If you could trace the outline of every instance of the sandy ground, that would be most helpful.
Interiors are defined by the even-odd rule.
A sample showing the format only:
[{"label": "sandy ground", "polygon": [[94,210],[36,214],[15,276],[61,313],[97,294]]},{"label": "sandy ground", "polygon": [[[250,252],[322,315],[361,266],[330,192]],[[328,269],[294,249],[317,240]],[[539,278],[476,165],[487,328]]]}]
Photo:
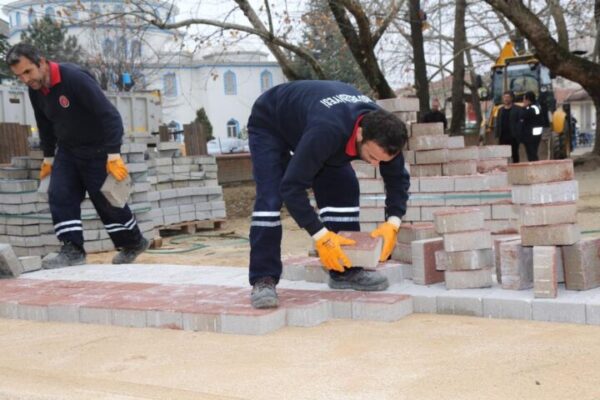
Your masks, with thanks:
[{"label": "sandy ground", "polygon": [[[165,330],[0,320],[0,399],[275,399],[578,399],[600,400],[600,327],[434,315],[415,314],[395,323],[332,321],[313,328],[285,328],[268,335],[257,337]],[[184,250],[198,244],[207,246],[193,252],[176,254],[150,253],[140,256],[139,263],[155,263],[248,266],[248,217],[238,217],[227,220],[220,231],[209,231],[178,244],[167,242],[161,251]],[[585,230],[600,230],[600,171],[577,173],[581,195],[579,205],[581,226]],[[284,218],[283,254],[304,255],[312,242],[289,218]],[[230,216],[241,214],[248,206],[227,198],[252,200],[252,187],[237,187],[224,190]],[[89,262],[108,262],[114,253],[89,256]]]}]

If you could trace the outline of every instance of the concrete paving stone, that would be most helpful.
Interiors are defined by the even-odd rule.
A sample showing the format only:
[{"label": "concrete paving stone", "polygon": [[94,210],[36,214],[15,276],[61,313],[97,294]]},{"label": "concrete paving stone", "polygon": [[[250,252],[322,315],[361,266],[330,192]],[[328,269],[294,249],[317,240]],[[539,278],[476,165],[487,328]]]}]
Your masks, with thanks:
[{"label": "concrete paving stone", "polygon": [[398,233],[397,238],[397,242],[408,244],[415,240],[420,240],[433,238],[438,236],[435,231],[434,224],[429,222],[423,222],[410,224],[405,223],[401,224]]},{"label": "concrete paving stone", "polygon": [[172,311],[168,310],[146,310],[146,327],[158,328],[177,329],[175,330],[184,329],[183,316],[181,312]]},{"label": "concrete paving stone", "polygon": [[499,188],[506,188],[510,186],[508,182],[508,176],[506,172],[499,171],[495,171],[488,174],[487,173],[487,178],[490,189]]},{"label": "concrete paving stone", "polygon": [[426,135],[422,136],[414,136],[409,139],[409,150],[425,150],[446,149],[448,141],[448,136],[444,135]]},{"label": "concrete paving stone", "polygon": [[[454,177],[444,176],[439,176],[437,177],[421,177],[419,180],[420,191],[419,196],[423,193],[429,193],[450,192],[454,191]],[[443,201],[443,197],[441,200]]]},{"label": "concrete paving stone", "polygon": [[307,304],[291,305],[287,306],[284,302],[281,306],[286,306],[286,322],[287,326],[310,327],[318,325],[329,320],[331,316],[330,305],[327,300],[318,300]]},{"label": "concrete paving stone", "polygon": [[457,209],[434,212],[434,224],[436,232],[439,234],[477,230],[483,229],[484,221],[484,215],[480,208],[455,208]]},{"label": "concrete paving stone", "polygon": [[455,192],[445,194],[445,205],[454,207],[461,206],[479,206],[481,203],[481,195],[477,192],[459,192],[455,191]]},{"label": "concrete paving stone", "polygon": [[479,151],[479,159],[481,160],[497,158],[507,158],[511,157],[511,146],[505,145],[488,145],[486,146],[478,146],[477,148]]},{"label": "concrete paving stone", "polygon": [[[182,326],[183,330],[210,332],[222,332],[221,321],[221,315],[214,313],[190,313],[184,312],[182,315]],[[236,315],[233,315],[229,320],[230,324],[236,322]],[[231,329],[237,329],[237,325],[234,325]],[[236,332],[226,332],[229,333],[238,333]]]},{"label": "concrete paving stone", "polygon": [[534,226],[521,226],[520,230],[523,246],[541,246],[564,245],[571,245],[577,242],[580,238],[580,230],[578,224],[552,224],[554,225]]},{"label": "concrete paving stone", "polygon": [[448,162],[448,153],[446,148],[439,148],[441,149],[427,150],[415,150],[415,163],[420,165],[421,164],[435,164],[440,163],[440,164]]},{"label": "concrete paving stone", "polygon": [[329,273],[320,263],[317,265],[307,265],[305,269],[305,280],[308,282],[324,283],[328,282],[329,277]]},{"label": "concrete paving stone", "polygon": [[392,253],[391,258],[393,260],[402,262],[412,264],[412,251],[410,243],[401,243],[397,242]]},{"label": "concrete paving stone", "polygon": [[422,164],[420,165],[416,164],[411,166],[410,171],[411,178],[414,177],[440,176],[442,176],[442,164],[427,164],[429,165]]},{"label": "concrete paving stone", "polygon": [[444,131],[443,124],[438,122],[433,122],[431,123],[415,123],[411,124],[410,128],[411,136],[425,136],[434,135],[438,136],[440,135],[444,135]]},{"label": "concrete paving stone", "polygon": [[[221,315],[221,332],[224,333],[241,334],[260,335],[272,332],[285,326],[286,320],[286,311],[283,307],[277,309],[261,312],[260,315],[245,315],[227,314],[225,313]],[[263,310],[255,310],[259,311]]]},{"label": "concrete paving stone", "polygon": [[381,301],[384,294],[378,298],[374,299],[366,297],[357,299],[352,301],[352,319],[359,320],[366,320],[385,321],[390,322],[399,320],[408,315],[413,314],[413,309],[412,298],[409,296],[403,296],[399,299],[397,294],[394,299],[390,294],[390,301]]},{"label": "concrete paving stone", "polygon": [[473,160],[461,160],[459,161],[450,161],[443,164],[442,168],[442,172],[444,176],[452,176],[477,175],[477,161]]},{"label": "concrete paving stone", "polygon": [[543,204],[569,202],[575,202],[578,198],[578,183],[576,180],[566,181],[545,183],[525,185],[512,185],[512,202],[516,204]]},{"label": "concrete paving stone", "polygon": [[[511,200],[512,192],[510,188],[495,188],[493,189],[485,190],[480,192],[481,204],[491,204],[489,205],[498,204],[513,204]],[[487,175],[488,178],[491,175]]]},{"label": "concrete paving stone", "polygon": [[459,176],[455,177],[455,192],[477,192],[482,191],[489,190],[489,185],[487,176],[479,174],[478,175],[466,176]]},{"label": "concrete paving stone", "polygon": [[479,152],[477,146],[468,146],[470,147],[456,148],[448,149],[448,161],[474,161],[478,160]]},{"label": "concrete paving stone", "polygon": [[298,281],[305,280],[305,265],[288,265],[284,262],[281,279],[284,279],[294,281]]},{"label": "concrete paving stone", "polygon": [[143,328],[147,326],[147,319],[146,310],[134,309],[121,309],[117,308],[112,310],[112,325],[130,327]]},{"label": "concrete paving stone", "polygon": [[492,247],[491,232],[486,230],[472,230],[474,231],[463,232],[447,233],[443,235],[444,241],[444,249],[448,252],[484,249]]},{"label": "concrete paving stone", "polygon": [[483,174],[488,174],[493,172],[502,171],[506,171],[507,166],[508,162],[506,158],[493,158],[489,159],[483,159],[477,161],[477,172]]},{"label": "concrete paving stone", "polygon": [[79,309],[79,305],[69,304],[48,304],[47,311],[48,321],[62,322],[69,323],[76,323],[80,322]]},{"label": "concrete paving stone", "polygon": [[444,274],[436,269],[436,263],[435,252],[444,248],[444,242],[442,238],[431,238],[433,239],[428,239],[413,241],[411,244],[411,251],[413,262],[413,275],[412,279],[415,284],[428,285],[444,281]]},{"label": "concrete paving stone", "polygon": [[572,245],[562,247],[563,261],[565,272],[566,287],[570,290],[588,290],[600,286],[600,238],[584,238]]},{"label": "concrete paving stone", "polygon": [[505,234],[515,234],[519,232],[519,227],[517,221],[513,220],[484,220],[484,229],[489,230],[492,234],[496,235]]},{"label": "concrete paving stone", "polygon": [[390,284],[400,283],[404,279],[412,279],[412,265],[402,264],[394,264],[389,262],[379,264],[375,270],[387,278]]},{"label": "concrete paving stone", "polygon": [[492,249],[481,249],[479,250],[471,250],[455,252],[448,252],[444,251],[436,252],[436,257],[438,269],[440,265],[444,267],[444,270],[449,271],[470,270],[474,270],[493,267],[493,253]]},{"label": "concrete paving stone", "polygon": [[367,269],[375,269],[379,261],[383,244],[382,237],[372,238],[369,232],[359,232],[341,231],[337,233],[341,236],[354,240],[357,244],[343,246],[343,250],[353,266],[360,266]]},{"label": "concrete paving stone", "polygon": [[[421,192],[410,196],[407,204],[409,208],[410,207],[431,206],[443,206],[446,204],[445,197],[444,193],[431,193]],[[425,177],[424,179],[429,179],[432,177]],[[403,221],[407,219],[403,217]],[[436,179],[438,177],[433,177]]]},{"label": "concrete paving stone", "polygon": [[80,322],[85,323],[108,325],[112,325],[112,313],[111,309],[82,306],[79,311]]},{"label": "concrete paving stone", "polygon": [[361,222],[380,222],[385,220],[385,211],[384,207],[364,207],[360,209],[359,220]]},{"label": "concrete paving stone", "polygon": [[11,277],[18,277],[23,271],[23,267],[20,262],[12,248],[10,244],[0,243],[0,276]]},{"label": "concrete paving stone", "polygon": [[520,299],[500,298],[490,297],[488,298],[483,298],[483,317],[488,318],[510,319],[525,320],[532,320],[532,303],[531,299]]},{"label": "concrete paving stone", "polygon": [[450,136],[448,139],[448,149],[462,148],[466,147],[465,146],[464,136],[460,135],[462,136]]},{"label": "concrete paving stone", "polygon": [[384,193],[384,184],[382,180],[374,179],[359,179],[359,185],[361,193]]},{"label": "concrete paving stone", "polygon": [[415,112],[419,111],[419,102],[417,98],[409,98],[405,97],[403,98],[399,98],[385,99],[377,100],[377,105],[388,111],[393,113],[402,112]]},{"label": "concrete paving stone", "polygon": [[539,299],[534,299],[532,302],[532,319],[537,321],[558,322],[586,324],[586,304],[583,302],[571,302],[568,300],[559,299],[561,300]]},{"label": "concrete paving stone", "polygon": [[471,270],[453,270],[455,271],[446,270],[444,273],[445,284],[447,289],[468,289],[487,288],[492,286],[493,282],[492,274],[493,268],[481,268],[483,269]]},{"label": "concrete paving stone", "polygon": [[36,271],[41,269],[41,257],[39,256],[25,256],[23,257],[19,257],[19,260],[21,264],[23,269],[23,273],[31,272]]},{"label": "concrete paving stone", "polygon": [[417,222],[421,221],[421,212],[420,207],[412,207],[408,206],[406,214],[402,218],[404,222]]},{"label": "concrete paving stone", "polygon": [[407,164],[416,164],[415,152],[412,150],[403,150],[403,155],[404,159]]},{"label": "concrete paving stone", "polygon": [[564,203],[559,203],[536,205],[521,205],[519,208],[520,221],[523,226],[528,226],[552,225],[556,224],[573,223],[577,223],[577,206],[575,202],[568,202]]},{"label": "concrete paving stone", "polygon": [[453,207],[443,206],[422,206],[421,208],[420,206],[421,212],[421,221],[425,222],[429,222],[434,220],[434,213],[440,211],[444,211],[450,209],[454,208]]},{"label": "concrete paving stone", "polygon": [[514,185],[522,185],[537,184],[546,182],[569,181],[574,179],[573,159],[566,159],[564,160],[547,160],[532,162],[513,164],[508,168],[509,182]]},{"label": "concrete paving stone", "polygon": [[534,298],[556,298],[558,290],[557,281],[558,275],[558,261],[559,255],[556,246],[535,246],[533,249],[533,267],[534,289]]},{"label": "concrete paving stone", "polygon": [[19,318],[19,304],[15,301],[0,301],[0,318],[17,319]]},{"label": "concrete paving stone", "polygon": [[377,168],[361,160],[351,161],[351,164],[358,179],[359,178],[368,178],[375,179],[377,176],[376,169]]},{"label": "concrete paving stone", "polygon": [[441,295],[436,298],[437,306],[437,314],[443,314],[462,315],[482,317],[483,315],[483,302],[481,297],[464,297],[459,294],[449,295]]},{"label": "concrete paving stone", "polygon": [[510,204],[491,204],[491,219],[498,220],[512,220],[516,221],[519,220],[519,210],[522,206]]},{"label": "concrete paving stone", "polygon": [[500,280],[503,289],[518,290],[529,289],[533,287],[534,283],[534,266],[533,247],[522,247],[521,239],[515,240],[506,240],[498,242],[500,270]]},{"label": "concrete paving stone", "polygon": [[592,325],[600,325],[600,304],[586,304],[586,323]]}]

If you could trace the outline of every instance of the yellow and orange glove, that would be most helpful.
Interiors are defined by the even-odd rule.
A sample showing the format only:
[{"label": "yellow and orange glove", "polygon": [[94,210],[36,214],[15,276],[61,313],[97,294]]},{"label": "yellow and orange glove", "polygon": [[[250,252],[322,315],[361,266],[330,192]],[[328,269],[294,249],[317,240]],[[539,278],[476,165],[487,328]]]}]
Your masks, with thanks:
[{"label": "yellow and orange glove", "polygon": [[[382,250],[379,261],[382,262],[386,261],[391,255],[395,246],[400,223],[398,217],[391,217],[388,221],[381,224],[374,230],[371,233],[371,237],[375,238],[378,237],[383,237],[383,243]],[[395,220],[391,219],[395,218]]]},{"label": "yellow and orange glove", "polygon": [[111,174],[117,181],[121,181],[125,179],[128,175],[128,170],[120,155],[121,154],[109,154],[106,165],[107,173]]},{"label": "yellow and orange glove", "polygon": [[44,158],[44,159],[41,166],[40,173],[40,180],[42,180],[46,177],[50,175],[52,170],[53,159],[52,157],[50,158]]},{"label": "yellow and orange glove", "polygon": [[334,270],[339,272],[343,272],[345,268],[350,268],[351,264],[349,259],[344,253],[341,248],[342,245],[352,245],[356,243],[354,240],[346,238],[330,231],[326,231],[324,234],[319,236],[319,239],[316,239],[316,249],[319,255],[321,262],[326,269],[330,270]]}]

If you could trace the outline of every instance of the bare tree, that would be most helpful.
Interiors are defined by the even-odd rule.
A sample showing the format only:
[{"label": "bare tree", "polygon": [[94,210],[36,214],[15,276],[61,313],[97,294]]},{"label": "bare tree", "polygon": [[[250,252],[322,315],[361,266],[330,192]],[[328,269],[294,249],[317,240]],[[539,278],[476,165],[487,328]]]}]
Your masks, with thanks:
[{"label": "bare tree", "polygon": [[464,88],[464,75],[465,71],[464,58],[464,53],[466,45],[466,34],[464,25],[466,10],[466,0],[456,0],[455,22],[454,35],[454,62],[453,71],[452,94],[452,117],[450,131],[456,135],[461,134],[464,127],[465,119]]},{"label": "bare tree", "polygon": [[419,103],[420,115],[423,115],[430,110],[429,99],[429,89],[426,64],[423,43],[422,22],[420,12],[422,12],[420,4],[420,0],[410,0],[409,5],[409,10],[411,40],[413,52],[414,70],[414,78],[415,86]]},{"label": "bare tree", "polygon": [[[484,0],[509,19],[515,26],[534,46],[536,55],[553,73],[564,77],[580,84],[592,98],[596,109],[596,138],[600,137],[600,64],[591,61],[571,53],[554,39],[547,27],[521,0]],[[591,154],[596,157],[600,157],[600,139],[596,141]]]}]

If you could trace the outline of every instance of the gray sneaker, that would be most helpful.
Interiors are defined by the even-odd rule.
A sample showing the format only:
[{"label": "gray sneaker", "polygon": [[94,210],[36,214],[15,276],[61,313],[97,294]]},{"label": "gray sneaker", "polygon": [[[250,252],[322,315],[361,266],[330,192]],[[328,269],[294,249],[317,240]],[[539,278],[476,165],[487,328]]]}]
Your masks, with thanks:
[{"label": "gray sneaker", "polygon": [[42,261],[42,269],[52,269],[71,266],[81,265],[86,263],[86,252],[78,246],[72,243],[67,241],[62,246],[59,253],[52,253],[46,256]]},{"label": "gray sneaker", "polygon": [[348,269],[343,273],[331,273],[330,278],[328,283],[330,288],[335,289],[352,289],[360,291],[382,291],[387,289],[389,285],[388,279],[380,273],[376,271],[368,270],[358,267]]},{"label": "gray sneaker", "polygon": [[254,283],[251,294],[251,303],[254,308],[259,309],[270,308],[274,308],[278,307],[279,303],[278,297],[276,291],[276,285],[275,280],[271,277],[264,277],[260,278]]},{"label": "gray sneaker", "polygon": [[115,264],[129,264],[133,262],[140,254],[144,252],[148,249],[150,245],[150,241],[142,237],[141,241],[133,247],[125,248],[121,249],[113,258],[112,263]]}]

